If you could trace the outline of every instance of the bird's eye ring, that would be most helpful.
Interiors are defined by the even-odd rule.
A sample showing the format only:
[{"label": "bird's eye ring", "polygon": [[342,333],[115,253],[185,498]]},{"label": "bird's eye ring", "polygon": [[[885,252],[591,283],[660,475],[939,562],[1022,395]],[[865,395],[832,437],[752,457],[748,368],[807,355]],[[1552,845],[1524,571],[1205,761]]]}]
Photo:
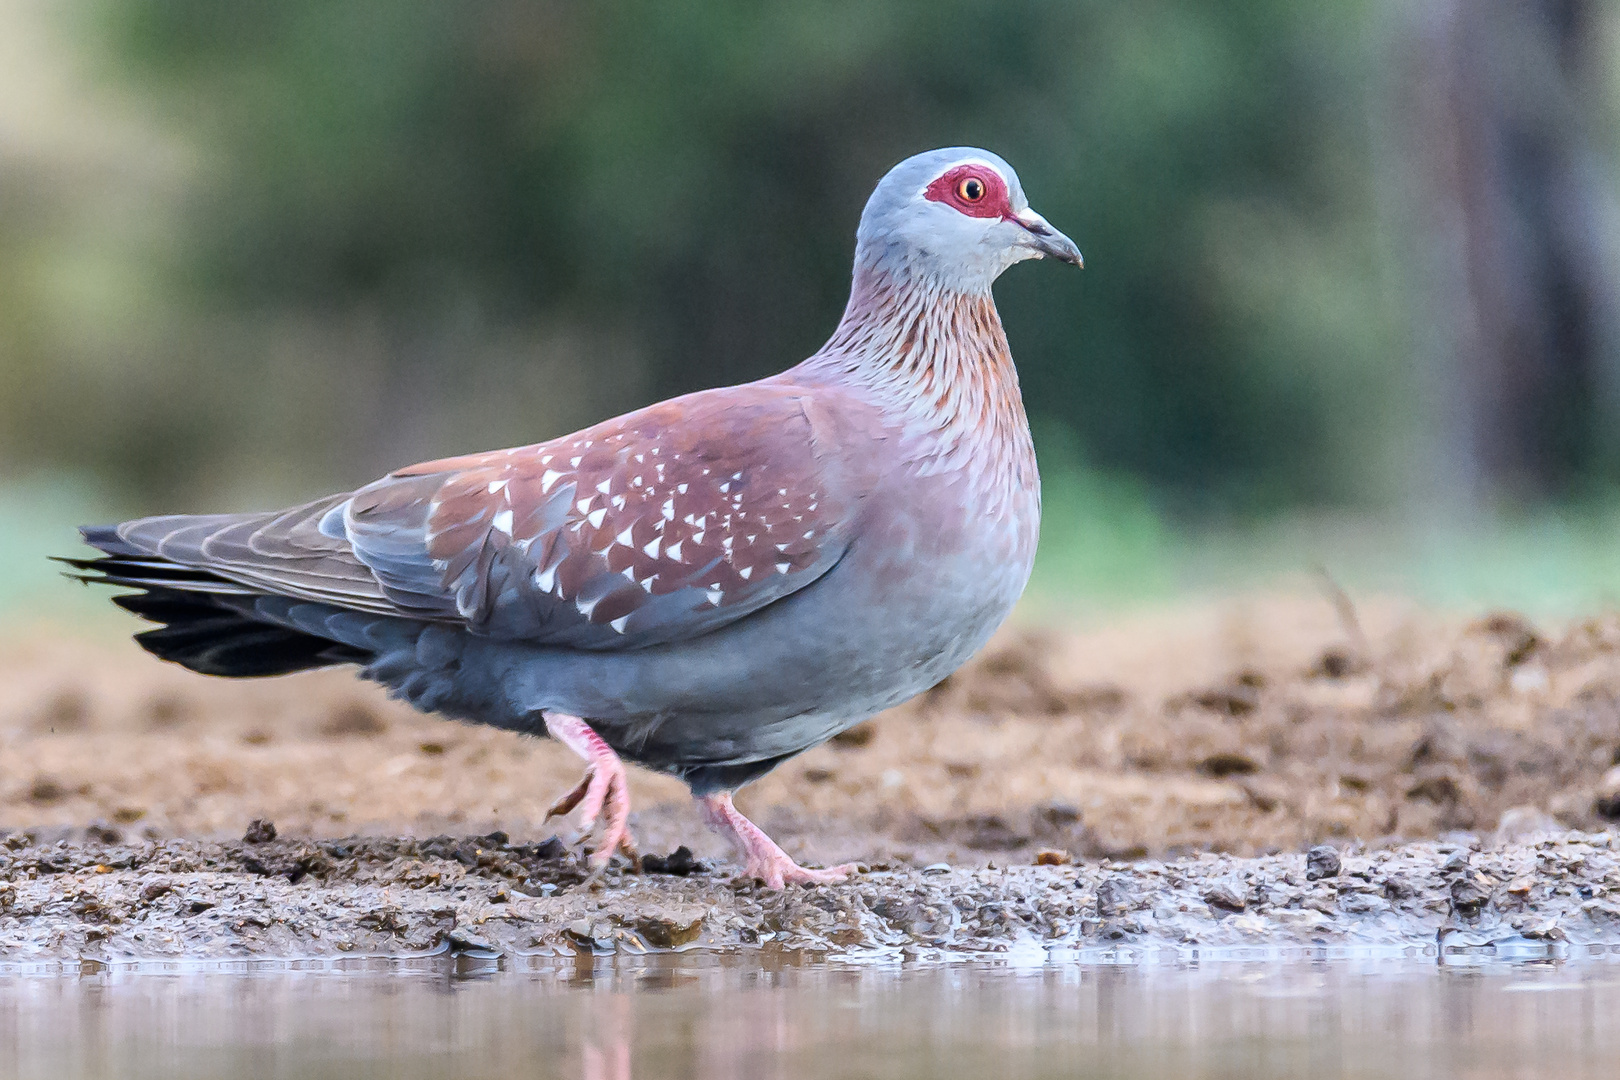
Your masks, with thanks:
[{"label": "bird's eye ring", "polygon": [[986,186],[983,180],[975,176],[970,176],[961,180],[957,186],[957,194],[965,203],[977,203],[985,197],[986,191]]}]

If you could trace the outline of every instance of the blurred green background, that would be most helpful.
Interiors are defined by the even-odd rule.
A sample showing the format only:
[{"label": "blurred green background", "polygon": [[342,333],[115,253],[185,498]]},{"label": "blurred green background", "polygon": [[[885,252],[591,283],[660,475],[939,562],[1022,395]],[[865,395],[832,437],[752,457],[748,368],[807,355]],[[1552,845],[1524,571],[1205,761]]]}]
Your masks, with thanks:
[{"label": "blurred green background", "polygon": [[1620,592],[1620,15],[1600,0],[1232,0],[700,3],[635,0],[0,0],[0,549],[0,610],[58,613],[90,608],[41,562],[71,549],[79,518],[270,505],[357,484],[414,459],[542,439],[666,395],[780,371],[818,347],[842,311],[858,210],[878,177],[903,156],[938,145],[983,144],[1014,163],[1035,206],[1082,245],[1087,271],[1018,266],[996,290],[1037,432],[1048,510],[1033,608],[1073,613],[1267,584],[1321,566],[1354,588],[1398,589],[1438,603],[1593,609]]}]

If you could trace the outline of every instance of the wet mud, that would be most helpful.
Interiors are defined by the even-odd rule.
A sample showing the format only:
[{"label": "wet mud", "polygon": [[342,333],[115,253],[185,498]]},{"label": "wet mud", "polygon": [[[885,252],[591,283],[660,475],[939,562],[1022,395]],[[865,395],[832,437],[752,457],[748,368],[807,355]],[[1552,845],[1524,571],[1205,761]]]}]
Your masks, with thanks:
[{"label": "wet mud", "polygon": [[8,643],[0,681],[0,963],[107,957],[402,955],[436,950],[501,952],[635,950],[698,946],[954,955],[1021,947],[1104,948],[1141,941],[1175,944],[1477,942],[1606,942],[1620,901],[1609,823],[1620,819],[1620,617],[1607,615],[1539,626],[1515,614],[1438,615],[1395,600],[1347,601],[1309,591],[1131,616],[1096,630],[1015,627],[940,688],[788,763],[742,793],[738,803],[803,862],[859,861],[867,870],[845,885],[772,894],[739,877],[730,852],[703,829],[678,783],[635,771],[633,824],[652,873],[617,864],[593,878],[578,854],[587,844],[543,813],[578,777],[579,764],[553,743],[416,716],[339,671],[249,683],[208,680],[155,663],[124,640],[42,631]]},{"label": "wet mud", "polygon": [[559,840],[515,845],[505,835],[244,843],[33,844],[14,835],[0,851],[0,963],[406,956],[446,951],[484,957],[634,953],[690,947],[723,950],[767,949],[921,959],[979,958],[1033,948],[1105,952],[1149,946],[1213,949],[1248,946],[1350,949],[1383,946],[1541,950],[1620,945],[1620,860],[1611,834],[1561,833],[1485,851],[1440,842],[1349,855],[1323,845],[1307,853],[1253,858],[1208,854],[1170,859],[980,868],[866,866],[844,884],[770,891],[728,870],[676,857],[679,874],[639,872],[618,864],[597,875]]}]

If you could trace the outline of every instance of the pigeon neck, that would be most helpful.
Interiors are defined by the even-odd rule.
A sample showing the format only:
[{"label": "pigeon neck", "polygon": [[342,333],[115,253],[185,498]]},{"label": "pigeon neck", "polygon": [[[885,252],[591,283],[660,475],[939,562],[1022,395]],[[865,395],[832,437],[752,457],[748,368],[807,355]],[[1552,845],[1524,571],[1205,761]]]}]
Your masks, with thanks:
[{"label": "pigeon neck", "polygon": [[931,452],[958,463],[964,457],[1001,459],[1008,451],[1021,458],[1030,441],[1016,374],[1003,329],[989,290],[964,291],[942,287],[926,279],[899,275],[885,269],[857,266],[851,297],[841,322],[826,345],[787,376],[795,381],[838,385],[852,389],[873,401],[903,429],[935,445]]},{"label": "pigeon neck", "polygon": [[1018,401],[1017,381],[1003,329],[989,290],[963,291],[942,286],[926,278],[863,266],[857,268],[849,303],[837,329],[824,347],[801,366],[802,373],[865,389],[882,403],[915,415],[927,413],[947,422],[961,420],[988,395],[1008,395]]}]

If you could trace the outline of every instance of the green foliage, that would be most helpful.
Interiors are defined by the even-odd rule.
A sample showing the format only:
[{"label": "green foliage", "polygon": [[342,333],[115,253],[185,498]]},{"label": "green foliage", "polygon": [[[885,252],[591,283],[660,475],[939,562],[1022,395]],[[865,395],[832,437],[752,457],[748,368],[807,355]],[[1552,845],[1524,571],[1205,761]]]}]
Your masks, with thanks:
[{"label": "green foliage", "polygon": [[1114,604],[1164,598],[1175,583],[1174,573],[1179,537],[1158,510],[1151,492],[1139,481],[1099,471],[1085,463],[1071,433],[1060,425],[1044,424],[1037,427],[1037,450],[1042,472],[1042,522],[1037,565],[1028,594],[1036,610],[1079,597],[1091,603]]},{"label": "green foliage", "polygon": [[[983,144],[1015,163],[1036,206],[1080,242],[1090,268],[1081,276],[1022,266],[999,289],[1032,414],[1072,432],[1092,465],[1169,491],[1179,505],[1242,509],[1379,494],[1369,451],[1403,395],[1388,346],[1399,315],[1379,299],[1368,126],[1370,3],[1046,0],[765,4],[636,0],[237,0],[95,0],[103,47],[203,158],[166,260],[167,320],[151,340],[152,363],[196,374],[171,394],[130,392],[156,376],[111,364],[112,398],[152,401],[152,412],[87,464],[105,470],[141,459],[149,483],[170,483],[251,432],[267,460],[356,482],[360,441],[402,456],[532,439],[652,397],[767,374],[809,353],[829,331],[844,300],[855,218],[874,181],[901,156],[935,145]],[[539,366],[561,337],[584,377],[547,376],[532,408],[494,401],[468,426],[469,383],[499,393],[515,352],[534,351]],[[323,358],[255,388],[253,402],[221,409],[218,386],[284,360],[290,350]],[[344,394],[376,397],[371,440],[341,430],[343,413],[318,403]],[[1091,482],[1059,469],[1048,485],[1059,501]],[[304,423],[254,425],[252,409]],[[187,417],[244,416],[212,427]],[[287,348],[286,322],[305,327]]]}]

